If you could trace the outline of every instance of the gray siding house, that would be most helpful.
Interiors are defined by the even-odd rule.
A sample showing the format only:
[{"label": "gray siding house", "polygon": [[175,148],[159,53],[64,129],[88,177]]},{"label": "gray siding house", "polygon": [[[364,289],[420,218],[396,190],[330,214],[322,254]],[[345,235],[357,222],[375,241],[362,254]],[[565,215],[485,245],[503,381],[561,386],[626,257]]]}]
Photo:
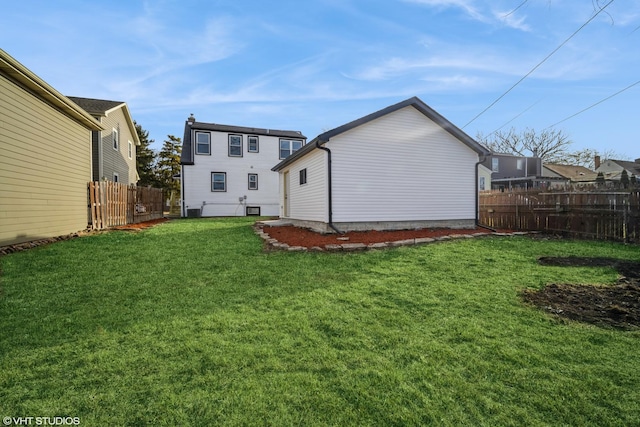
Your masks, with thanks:
[{"label": "gray siding house", "polygon": [[492,153],[485,158],[482,164],[491,171],[491,185],[492,189],[531,188],[538,187],[549,180],[542,178],[542,160],[538,157],[527,157],[508,154],[496,153]]},{"label": "gray siding house", "polygon": [[76,97],[68,97],[90,114],[103,125],[104,130],[92,132],[92,181],[106,180],[123,183],[128,185],[135,184],[139,179],[136,168],[136,147],[140,145],[133,119],[125,102]]}]

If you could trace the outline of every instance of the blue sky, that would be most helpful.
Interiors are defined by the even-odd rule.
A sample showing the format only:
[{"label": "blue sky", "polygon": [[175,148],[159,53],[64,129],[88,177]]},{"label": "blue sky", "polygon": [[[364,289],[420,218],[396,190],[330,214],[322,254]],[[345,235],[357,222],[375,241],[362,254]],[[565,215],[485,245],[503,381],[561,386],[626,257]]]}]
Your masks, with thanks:
[{"label": "blue sky", "polygon": [[[640,80],[640,1],[616,0],[514,89],[473,122],[466,124],[504,93],[595,14],[594,0],[473,0],[338,0],[256,1],[252,0],[166,1],[113,0],[108,2],[77,0],[22,0],[4,8],[0,16],[0,47],[65,95],[127,101],[134,119],[148,130],[157,150],[169,133],[182,138],[185,120],[192,112],[198,121],[265,128],[300,130],[310,139],[323,132],[415,95],[474,137],[503,127],[545,129]],[[556,126],[574,141],[572,149],[612,150],[628,159],[640,158],[640,84]],[[602,7],[610,0],[598,0]]]}]

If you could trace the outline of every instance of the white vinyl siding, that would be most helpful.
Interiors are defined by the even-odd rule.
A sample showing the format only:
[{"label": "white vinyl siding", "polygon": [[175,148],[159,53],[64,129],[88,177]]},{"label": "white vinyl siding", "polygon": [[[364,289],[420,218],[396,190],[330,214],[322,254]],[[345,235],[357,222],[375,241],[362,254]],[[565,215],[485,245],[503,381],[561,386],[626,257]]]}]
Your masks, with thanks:
[{"label": "white vinyl siding", "polygon": [[[242,216],[246,214],[246,207],[259,207],[261,215],[268,216],[280,216],[280,194],[278,184],[278,174],[270,169],[279,162],[279,136],[259,135],[259,152],[248,154],[242,157],[228,157],[229,139],[229,132],[207,131],[210,135],[211,156],[194,156],[194,165],[183,165],[182,176],[184,192],[184,209],[202,209],[202,216],[208,217],[219,216]],[[224,171],[227,175],[227,187],[226,192],[211,192],[211,175],[212,171]],[[248,190],[248,174],[258,174],[258,190]],[[195,127],[192,135],[193,139],[200,130]],[[241,135],[246,142],[248,135]],[[240,133],[231,133],[236,135]]]},{"label": "white vinyl siding", "polygon": [[91,132],[87,129],[0,75],[0,152],[0,246],[43,238],[64,235],[85,229],[88,223],[87,208],[87,182],[91,180]]},{"label": "white vinyl siding", "polygon": [[414,108],[410,106],[384,116],[332,138],[325,146],[332,150],[333,168],[333,222],[441,220],[475,219],[475,193],[477,186],[475,175],[475,165],[479,155]]},{"label": "white vinyl siding", "polygon": [[[289,170],[290,178],[289,218],[305,220],[327,222],[328,220],[328,189],[326,152],[322,150],[317,149],[308,154],[301,159],[291,164],[287,170]],[[298,180],[302,169],[307,169],[307,182],[303,186],[299,185]]]}]

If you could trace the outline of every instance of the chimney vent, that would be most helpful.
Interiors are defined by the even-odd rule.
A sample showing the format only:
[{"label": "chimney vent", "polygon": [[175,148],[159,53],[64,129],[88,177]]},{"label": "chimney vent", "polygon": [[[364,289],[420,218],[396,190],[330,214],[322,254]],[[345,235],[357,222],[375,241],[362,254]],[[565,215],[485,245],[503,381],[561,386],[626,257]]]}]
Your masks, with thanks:
[{"label": "chimney vent", "polygon": [[189,124],[191,124],[195,123],[196,119],[193,114],[192,112],[187,120]]}]

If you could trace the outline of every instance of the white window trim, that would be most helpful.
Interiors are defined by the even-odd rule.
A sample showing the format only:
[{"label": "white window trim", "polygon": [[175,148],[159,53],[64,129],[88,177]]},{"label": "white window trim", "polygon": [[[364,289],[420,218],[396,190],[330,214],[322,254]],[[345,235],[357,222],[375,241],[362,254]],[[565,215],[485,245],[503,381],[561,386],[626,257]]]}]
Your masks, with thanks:
[{"label": "white window trim", "polygon": [[117,129],[113,127],[112,132],[112,146],[114,150],[118,151],[119,149],[119,134]]},{"label": "white window trim", "polygon": [[[256,135],[250,135],[248,136],[248,140],[247,147],[248,147],[247,151],[250,153],[259,153],[259,137]],[[255,139],[256,148],[255,150],[251,150],[251,140],[254,139]]]},{"label": "white window trim", "polygon": [[[228,156],[231,157],[243,157],[243,136],[238,134],[229,134],[228,137]],[[231,154],[231,150],[232,144],[231,146],[232,137],[239,137],[240,141],[239,152],[241,154]],[[234,147],[238,147],[236,146],[234,145]]]},{"label": "white window trim", "polygon": [[[211,172],[211,191],[214,192],[226,192],[227,190],[227,176],[226,172]],[[217,175],[215,174],[220,174],[224,176],[224,189],[220,190],[221,189],[214,189],[214,175]]]},{"label": "white window trim", "polygon": [[[195,149],[194,151],[196,155],[211,155],[211,134],[208,132],[200,132],[196,131],[195,134]],[[199,134],[205,135],[207,136],[207,140],[208,140],[206,144],[207,146],[207,152],[199,152],[198,147],[201,145],[205,145],[204,143],[200,144],[198,142],[198,135],[201,135]]]},{"label": "white window trim", "polygon": [[[248,176],[248,190],[258,190],[258,174],[256,173],[249,173]],[[252,188],[252,183],[251,177],[255,177],[255,180],[252,182],[256,184],[254,188]]]},{"label": "white window trim", "polygon": [[128,141],[128,158],[131,159],[132,159],[133,153],[133,142],[129,140]]},{"label": "white window trim", "polygon": [[[283,138],[279,140],[279,157],[280,159],[284,159],[291,155],[303,147],[305,144],[303,140]],[[282,154],[283,148],[282,150],[282,145],[283,141],[288,143],[288,153],[287,155],[283,157]],[[294,142],[298,142],[300,143],[300,147],[294,151],[293,147]]]}]

